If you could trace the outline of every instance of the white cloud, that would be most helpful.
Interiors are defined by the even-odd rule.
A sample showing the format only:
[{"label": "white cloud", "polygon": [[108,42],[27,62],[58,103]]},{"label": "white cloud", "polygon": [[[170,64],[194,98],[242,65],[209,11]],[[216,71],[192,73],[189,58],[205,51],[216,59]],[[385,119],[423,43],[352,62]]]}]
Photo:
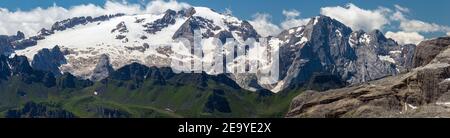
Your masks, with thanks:
[{"label": "white cloud", "polygon": [[447,32],[446,35],[449,36],[450,36],[450,32]]},{"label": "white cloud", "polygon": [[302,25],[306,25],[309,21],[310,20],[309,18],[305,19],[297,18],[300,16],[300,12],[294,9],[292,10],[283,10],[282,14],[285,16],[285,20],[280,24],[283,29],[288,29],[294,27],[300,26]]},{"label": "white cloud", "polygon": [[400,29],[407,32],[427,32],[425,33],[432,32],[445,32],[450,31],[450,27],[442,25],[439,25],[435,23],[430,23],[418,20],[413,19],[409,19],[404,15],[405,11],[406,10],[397,8],[397,10],[391,17],[391,19],[395,21],[399,21],[400,23],[399,29]]},{"label": "white cloud", "polygon": [[155,0],[150,2],[146,5],[146,13],[156,13],[156,14],[165,12],[166,10],[171,9],[177,11],[183,9],[185,9],[191,7],[189,4],[182,2],[178,2],[174,0],[167,1],[159,0]]},{"label": "white cloud", "polygon": [[299,18],[300,14],[300,12],[294,9],[292,10],[283,10],[282,13],[285,17],[285,19],[279,24],[281,25],[277,25],[271,22],[271,15],[264,13],[258,13],[253,16],[253,20],[249,21],[250,23],[258,33],[259,34],[264,37],[277,35],[283,30],[288,29],[294,27],[305,25],[309,22],[310,18],[304,18],[306,19]]},{"label": "white cloud", "polygon": [[403,7],[399,5],[398,6],[397,4],[393,6],[397,9],[396,10],[406,13],[410,12],[409,8]]},{"label": "white cloud", "polygon": [[286,15],[286,18],[297,18],[295,17],[300,16],[300,12],[294,9],[290,10],[283,10],[282,13],[285,17]]},{"label": "white cloud", "polygon": [[402,32],[404,31],[394,32],[389,31],[384,35],[388,38],[391,38],[395,40],[400,44],[417,44],[422,41],[424,40],[424,36],[423,36],[416,32]]},{"label": "white cloud", "polygon": [[[327,7],[321,8],[321,14],[332,17],[341,22],[352,28],[353,30],[357,29],[361,29],[367,31],[375,29],[379,29],[381,30],[386,27],[398,29],[400,31],[396,32],[388,31],[385,35],[390,38],[394,39],[401,44],[416,44],[426,38],[419,33],[442,32],[446,33],[450,31],[450,26],[440,25],[435,23],[431,23],[407,17],[410,12],[409,8],[398,5],[394,5],[395,9],[390,9],[381,7],[376,9],[368,10],[370,9],[362,9],[350,3],[344,7],[339,6],[333,7]],[[398,22],[399,26],[391,26],[393,22]]]},{"label": "white cloud", "polygon": [[259,34],[264,37],[269,36],[274,36],[281,32],[281,30],[277,25],[273,24],[270,20],[271,16],[269,14],[259,13],[258,13],[253,16],[253,20],[249,21],[249,22],[257,32]]},{"label": "white cloud", "polygon": [[130,14],[151,13],[162,13],[168,9],[172,9],[177,10],[189,7],[191,5],[174,1],[170,1],[156,0],[157,1],[152,1],[143,7],[139,4],[129,4],[125,2],[121,2],[107,1],[103,6],[99,6],[92,4],[78,5],[67,9],[56,5],[46,8],[42,8],[38,7],[34,9],[27,11],[10,11],[4,8],[0,8],[0,34],[13,35],[19,30],[23,32],[28,36],[34,35],[42,28],[49,28],[54,22],[74,17],[83,16],[96,16],[120,13]]},{"label": "white cloud", "polygon": [[386,8],[380,8],[382,7],[372,10],[362,9],[351,3],[349,4],[348,4],[344,7],[339,6],[333,7],[322,7],[320,13],[322,14],[333,18],[347,25],[353,29],[353,30],[357,30],[361,29],[366,31],[370,31],[376,29],[382,30],[385,25],[389,24],[389,20],[386,16],[386,15],[390,10]]},{"label": "white cloud", "polygon": [[439,25],[434,23],[429,23],[418,20],[402,20],[400,23],[400,29],[401,29],[408,32],[438,32],[445,31],[443,32],[450,31],[450,27],[446,26]]}]

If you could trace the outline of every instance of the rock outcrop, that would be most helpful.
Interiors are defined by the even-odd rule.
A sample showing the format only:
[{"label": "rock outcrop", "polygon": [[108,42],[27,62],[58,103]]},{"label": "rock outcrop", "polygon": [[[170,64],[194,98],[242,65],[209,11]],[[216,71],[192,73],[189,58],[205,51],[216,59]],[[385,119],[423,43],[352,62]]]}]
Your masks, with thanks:
[{"label": "rock outcrop", "polygon": [[[413,59],[421,59],[421,61],[416,62],[424,65],[413,69],[409,72],[400,74],[396,76],[392,76],[363,84],[351,86],[344,88],[331,90],[323,92],[307,91],[294,98],[291,104],[290,110],[285,117],[450,117],[450,87],[450,48],[433,51],[430,55],[417,54]],[[420,44],[431,42],[443,42],[450,38],[438,38],[438,39],[427,41]],[[426,53],[429,48],[424,48],[419,46],[415,53]],[[437,53],[432,59],[428,59],[433,53]]]},{"label": "rock outcrop", "polygon": [[415,52],[413,61],[414,67],[424,66],[425,65],[429,63],[435,56],[439,54],[442,50],[447,49],[450,44],[450,38],[448,37],[444,37],[440,38],[431,40],[424,41],[418,44],[417,49]]},{"label": "rock outcrop", "polygon": [[338,80],[345,85],[357,84],[400,73],[409,69],[412,63],[411,59],[415,46],[413,45],[399,45],[394,40],[387,38],[378,30],[367,32],[361,30],[355,31],[338,21],[326,16],[318,16],[311,19],[307,25],[289,29],[281,33],[277,38],[280,42],[280,82],[271,89],[275,91],[291,86],[304,86],[311,82],[315,74],[329,74],[330,78],[335,78],[332,80]]},{"label": "rock outcrop", "polygon": [[5,35],[0,35],[0,54],[4,55],[8,55],[13,52],[14,47],[13,47],[16,42],[17,41],[21,40],[25,38],[24,34],[22,32],[18,31],[16,35],[9,36]]},{"label": "rock outcrop", "polygon": [[101,55],[97,64],[90,79],[91,80],[97,81],[105,78],[109,76],[112,71],[113,73],[114,69],[112,67],[111,63],[110,65],[109,57],[107,55],[103,54],[104,55]]},{"label": "rock outcrop", "polygon": [[50,49],[46,49],[46,48],[41,50],[35,55],[34,56],[32,63],[31,61],[31,66],[35,69],[39,70],[48,71],[52,72],[55,76],[61,75],[62,74],[59,68],[62,65],[67,63],[65,57],[64,58],[64,53],[60,50],[59,46],[55,46],[54,48]]}]

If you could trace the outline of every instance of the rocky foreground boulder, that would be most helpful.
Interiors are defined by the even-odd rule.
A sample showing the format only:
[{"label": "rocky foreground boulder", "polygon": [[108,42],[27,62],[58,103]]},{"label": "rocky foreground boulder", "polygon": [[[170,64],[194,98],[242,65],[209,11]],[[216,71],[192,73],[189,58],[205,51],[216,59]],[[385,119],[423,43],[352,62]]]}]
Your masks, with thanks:
[{"label": "rocky foreground boulder", "polygon": [[432,40],[425,41],[420,44],[415,52],[414,63],[415,68],[406,73],[403,73],[396,76],[392,76],[362,84],[322,92],[312,91],[307,91],[294,98],[289,111],[285,117],[381,117],[450,117],[450,48],[449,37],[443,37]]}]

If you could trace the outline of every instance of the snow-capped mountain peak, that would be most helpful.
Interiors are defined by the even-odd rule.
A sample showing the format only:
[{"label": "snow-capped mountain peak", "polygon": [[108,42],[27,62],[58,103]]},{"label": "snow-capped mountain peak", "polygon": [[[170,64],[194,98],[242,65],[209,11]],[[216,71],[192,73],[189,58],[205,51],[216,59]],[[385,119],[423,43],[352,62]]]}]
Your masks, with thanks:
[{"label": "snow-capped mountain peak", "polygon": [[[62,72],[68,72],[76,76],[93,80],[100,80],[108,76],[109,72],[134,62],[148,66],[167,67],[171,65],[171,61],[189,61],[193,59],[205,62],[212,62],[215,56],[214,50],[216,45],[211,38],[216,38],[225,43],[226,38],[234,38],[238,44],[245,45],[245,41],[249,38],[253,38],[260,42],[261,37],[249,22],[239,19],[228,14],[222,14],[206,7],[192,7],[178,11],[170,10],[160,14],[151,14],[129,15],[120,14],[95,17],[77,17],[57,22],[49,28],[40,30],[37,35],[26,39],[20,38],[11,42],[12,50],[16,55],[24,55],[31,61],[32,66],[55,73]],[[258,74],[246,74],[232,73],[227,75],[243,88],[251,90],[268,89],[274,92],[282,91],[290,86],[297,86],[310,85],[316,78],[324,75],[339,83],[351,84],[364,82],[389,75],[393,75],[409,67],[411,54],[414,48],[413,46],[400,46],[394,41],[385,37],[381,32],[376,30],[368,33],[361,31],[354,31],[342,23],[327,16],[321,15],[311,18],[308,24],[288,29],[276,36],[267,38],[268,43],[266,48],[276,50],[280,54],[279,67],[279,82],[274,84],[265,84]],[[191,53],[191,49],[180,45],[177,39],[184,38],[193,43],[194,30],[200,30],[203,50],[202,57],[179,58],[172,55],[177,54],[187,57]],[[264,61],[257,54],[241,57],[235,57],[234,60],[248,60],[248,63]],[[238,67],[228,60],[224,67],[229,68]],[[252,51],[258,51],[258,49],[248,49],[244,47],[237,48]],[[224,55],[234,54],[224,49]],[[50,59],[62,59],[59,61],[43,61]],[[273,66],[273,62],[264,66]],[[204,72],[215,74],[209,71]]]},{"label": "snow-capped mountain peak", "polygon": [[174,52],[170,47],[175,44],[174,39],[188,35],[192,35],[194,29],[200,29],[205,38],[212,37],[223,39],[230,37],[243,41],[249,37],[254,37],[258,36],[255,30],[246,21],[242,21],[235,17],[228,15],[218,13],[211,9],[204,7],[193,7],[178,11],[168,10],[162,14],[125,15],[121,14],[97,17],[77,17],[57,22],[49,29],[42,29],[37,35],[26,39],[35,43],[16,50],[16,55],[25,55],[31,62],[38,55],[40,50],[53,49],[56,45],[60,48],[67,60],[67,64],[62,65],[58,68],[63,72],[69,72],[75,75],[85,78],[91,78],[94,69],[99,60],[102,55],[108,55],[113,68],[117,69],[132,62],[137,62],[149,66],[170,66],[170,59],[169,55]]}]

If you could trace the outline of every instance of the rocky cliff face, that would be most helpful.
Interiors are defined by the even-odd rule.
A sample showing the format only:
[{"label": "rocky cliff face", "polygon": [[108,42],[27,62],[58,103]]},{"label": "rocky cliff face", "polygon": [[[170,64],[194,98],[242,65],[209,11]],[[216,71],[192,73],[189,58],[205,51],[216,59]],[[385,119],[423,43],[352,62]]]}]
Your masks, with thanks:
[{"label": "rocky cliff face", "polygon": [[440,38],[431,40],[424,41],[418,44],[417,49],[417,51],[415,51],[413,62],[415,68],[416,67],[423,66],[427,64],[433,60],[435,56],[445,49],[447,49],[450,44],[450,38],[448,37],[444,37]]},{"label": "rocky cliff face", "polygon": [[51,72],[55,75],[60,75],[62,74],[59,68],[62,65],[67,63],[63,53],[58,46],[55,46],[55,47],[49,50],[50,49],[43,49],[39,51],[36,55],[35,54],[33,59],[34,59],[31,63],[31,65],[34,69],[46,71],[50,71]]},{"label": "rocky cliff face", "polygon": [[55,85],[55,81],[56,81],[54,76],[53,73],[33,69],[28,61],[26,57],[22,56],[7,57],[3,55],[0,55],[0,84],[2,80],[7,80],[13,77],[13,76],[17,76],[23,82],[27,84],[38,83],[42,83],[47,87],[51,87]]},{"label": "rocky cliff face", "polygon": [[16,41],[21,40],[25,38],[24,34],[22,32],[18,31],[16,35],[10,36],[4,35],[0,35],[0,54],[4,55],[8,55],[12,53],[13,53],[13,45],[14,45]]},{"label": "rocky cliff face", "polygon": [[[299,95],[292,101],[290,110],[287,114],[286,117],[450,117],[450,99],[448,98],[450,87],[450,49],[445,46],[439,46],[442,48],[426,55],[416,54],[413,59],[426,59],[431,58],[433,59],[417,61],[422,65],[413,65],[418,67],[413,69],[409,72],[401,74],[397,76],[388,77],[378,80],[359,85],[352,86],[340,89],[336,89],[323,92],[308,91]],[[433,40],[422,42],[414,53],[427,53],[428,48],[424,44],[432,42],[444,42],[450,38],[438,38]],[[434,53],[438,53],[434,56],[430,56]]]},{"label": "rocky cliff face", "polygon": [[[271,89],[275,91],[291,86],[299,86],[307,84],[318,74],[322,74],[327,75],[330,80],[341,82],[345,85],[361,83],[391,75],[395,75],[409,68],[412,64],[411,57],[415,47],[414,45],[399,45],[394,40],[386,38],[380,31],[376,30],[370,32],[358,31],[354,31],[343,24],[329,17],[323,16],[318,16],[311,19],[307,25],[290,29],[283,32],[276,38],[281,41],[280,48],[280,75],[282,80]],[[336,85],[338,87],[343,85]]]},{"label": "rocky cliff face", "polygon": [[97,64],[90,79],[90,80],[97,81],[105,78],[109,76],[112,71],[113,73],[114,69],[112,67],[111,63],[110,65],[109,57],[107,55],[103,54],[104,55],[101,55]]}]

